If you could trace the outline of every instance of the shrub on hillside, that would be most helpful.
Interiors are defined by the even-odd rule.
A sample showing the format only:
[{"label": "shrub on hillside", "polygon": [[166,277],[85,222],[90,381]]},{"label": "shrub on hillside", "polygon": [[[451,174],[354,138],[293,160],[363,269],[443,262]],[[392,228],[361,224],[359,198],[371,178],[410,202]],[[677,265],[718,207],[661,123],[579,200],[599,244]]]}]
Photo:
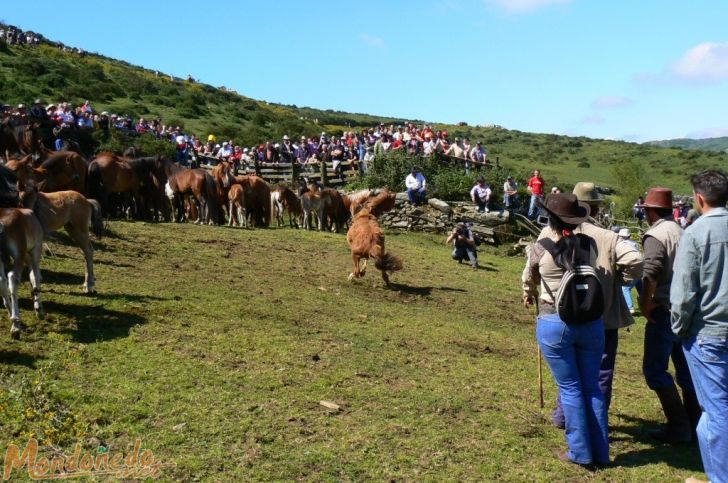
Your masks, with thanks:
[{"label": "shrub on hillside", "polygon": [[644,164],[634,159],[619,162],[612,167],[612,175],[614,179],[619,180],[619,198],[616,202],[615,212],[620,217],[628,219],[632,217],[632,207],[636,199],[640,196],[644,195],[650,185],[650,179]]}]

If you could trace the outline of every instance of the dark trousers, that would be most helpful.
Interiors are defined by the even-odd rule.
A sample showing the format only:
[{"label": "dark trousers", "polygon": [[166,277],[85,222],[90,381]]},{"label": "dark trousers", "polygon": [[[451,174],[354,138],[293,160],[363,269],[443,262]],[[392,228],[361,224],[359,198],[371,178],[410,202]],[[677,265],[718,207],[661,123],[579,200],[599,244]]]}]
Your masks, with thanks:
[{"label": "dark trousers", "polygon": [[[605,343],[600,365],[599,378],[599,387],[604,397],[605,406],[608,412],[611,402],[613,381],[616,362],[616,356],[618,345],[618,329],[605,329]],[[560,396],[557,396],[557,406],[552,413],[552,418],[553,424],[559,427],[563,427],[565,423],[564,415],[561,403]]]},{"label": "dark trousers", "polygon": [[648,387],[653,390],[669,387],[674,384],[673,378],[668,371],[669,361],[672,360],[675,370],[675,377],[679,386],[685,391],[695,391],[686,358],[680,340],[672,331],[669,311],[661,308],[653,311],[653,318],[656,322],[648,322],[645,329],[643,364],[643,371]]},{"label": "dark trousers", "polygon": [[455,246],[455,247],[452,253],[452,259],[459,261],[463,261],[467,258],[470,262],[471,266],[476,267],[478,266],[477,255],[475,248],[468,245],[462,245],[460,246]]}]

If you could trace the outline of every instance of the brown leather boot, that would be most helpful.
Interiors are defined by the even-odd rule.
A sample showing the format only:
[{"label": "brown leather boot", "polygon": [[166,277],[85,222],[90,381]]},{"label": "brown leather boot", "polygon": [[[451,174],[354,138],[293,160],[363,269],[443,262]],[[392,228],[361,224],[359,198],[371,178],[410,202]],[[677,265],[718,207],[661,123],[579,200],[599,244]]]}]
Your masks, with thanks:
[{"label": "brown leather boot", "polygon": [[670,444],[686,444],[692,442],[692,427],[685,408],[675,385],[655,391],[659,398],[668,423],[658,430],[649,432],[650,436],[659,441]]}]

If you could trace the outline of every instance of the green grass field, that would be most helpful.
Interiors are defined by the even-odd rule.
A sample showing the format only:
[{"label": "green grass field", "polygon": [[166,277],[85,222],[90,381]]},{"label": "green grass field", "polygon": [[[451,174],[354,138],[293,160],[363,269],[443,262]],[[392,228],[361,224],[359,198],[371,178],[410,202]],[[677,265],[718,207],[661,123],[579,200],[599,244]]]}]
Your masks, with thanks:
[{"label": "green grass field", "polygon": [[[69,453],[77,441],[93,452],[100,444],[122,452],[137,438],[162,461],[176,463],[176,468],[162,471],[163,481],[337,480],[520,481],[678,481],[701,470],[698,448],[655,445],[645,433],[662,419],[657,399],[646,387],[641,374],[643,320],[621,335],[615,391],[610,417],[613,467],[594,473],[555,460],[551,451],[564,447],[563,434],[546,420],[556,391],[544,364],[547,410],[538,409],[536,346],[532,313],[519,306],[519,279],[524,259],[506,257],[490,247],[481,252],[481,270],[452,262],[441,238],[409,234],[388,234],[388,249],[404,258],[406,268],[393,276],[394,288],[385,290],[374,268],[360,282],[347,283],[350,260],[344,236],[282,229],[245,230],[187,225],[111,222],[112,234],[96,244],[97,298],[81,295],[83,262],[79,250],[60,241],[50,243],[56,255],[42,260],[43,296],[49,316],[42,322],[34,321],[27,282],[22,286],[22,315],[33,331],[21,341],[10,340],[7,317],[0,335],[0,447],[3,456],[8,442],[24,445],[30,436],[39,438],[45,455],[55,448]],[[336,403],[340,410],[326,409],[321,400]]]}]

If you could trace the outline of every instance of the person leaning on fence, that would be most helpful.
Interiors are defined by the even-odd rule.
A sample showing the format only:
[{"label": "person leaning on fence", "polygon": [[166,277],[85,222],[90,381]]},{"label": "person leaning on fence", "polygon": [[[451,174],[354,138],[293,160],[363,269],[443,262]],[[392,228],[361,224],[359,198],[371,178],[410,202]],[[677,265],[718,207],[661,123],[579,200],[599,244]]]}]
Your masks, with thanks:
[{"label": "person leaning on fence", "polygon": [[410,173],[405,180],[405,185],[407,189],[407,193],[409,200],[413,205],[418,206],[426,202],[426,179],[417,167],[413,167]]},{"label": "person leaning on fence", "polygon": [[[531,249],[523,274],[523,302],[525,306],[533,305],[537,296],[540,300],[536,331],[537,340],[559,389],[560,398],[563,403],[568,450],[557,454],[558,459],[582,465],[609,465],[608,418],[608,406],[599,385],[600,363],[604,349],[603,294],[596,281],[596,273],[591,279],[591,292],[586,294],[593,296],[593,306],[584,307],[588,311],[569,314],[576,316],[568,321],[563,319],[560,303],[562,280],[568,271],[575,269],[574,263],[597,268],[598,246],[594,239],[584,234],[576,234],[575,229],[589,218],[589,206],[572,194],[551,195],[545,205],[538,203],[549,215],[549,228],[554,236],[538,240]],[[540,296],[537,290],[539,283],[541,287]],[[576,290],[580,290],[583,285],[576,285]]]},{"label": "person leaning on fence", "polygon": [[503,187],[503,202],[505,209],[509,210],[517,207],[518,201],[518,185],[512,176],[509,175],[506,180]]},{"label": "person leaning on fence", "polygon": [[452,254],[452,258],[460,263],[461,263],[467,258],[474,270],[477,270],[478,266],[476,243],[471,229],[464,223],[458,223],[446,240],[445,244],[454,243],[454,248]]},{"label": "person leaning on fence", "polygon": [[[580,202],[588,203],[590,210],[588,221],[582,222],[574,232],[584,234],[594,239],[597,246],[597,271],[604,295],[605,308],[604,317],[604,338],[605,342],[599,375],[599,384],[608,409],[611,403],[612,389],[618,343],[618,329],[629,326],[635,322],[628,309],[621,289],[622,285],[641,279],[643,268],[643,257],[634,246],[619,238],[616,233],[596,226],[590,221],[598,212],[600,205],[603,201],[597,192],[594,183],[580,182],[575,185],[573,193]],[[564,415],[560,399],[557,399],[557,404],[552,414],[553,425],[564,428]],[[556,239],[557,233],[549,226],[545,226],[538,238],[547,238]]]},{"label": "person leaning on fence", "polygon": [[[643,371],[648,387],[657,393],[668,424],[649,434],[659,441],[672,444],[689,443],[692,439],[692,431],[698,420],[701,412],[686,360],[677,338],[671,331],[669,294],[675,256],[682,234],[682,229],[672,216],[672,190],[665,188],[651,188],[648,193],[643,206],[650,227],[643,236],[644,271],[643,276],[643,289],[640,298],[641,313],[647,320],[644,338]],[[675,368],[675,376],[683,394],[682,400],[674,381],[668,370],[670,358]]]},{"label": "person leaning on fence", "polygon": [[490,187],[482,176],[477,179],[477,184],[471,189],[470,194],[471,199],[477,211],[487,213],[490,211],[489,206],[491,200],[492,192]]},{"label": "person leaning on fence", "polygon": [[[674,270],[670,292],[672,330],[682,340],[682,346],[697,393],[702,412],[697,428],[697,437],[705,472],[712,483],[728,483],[728,282],[728,211],[725,207],[728,202],[728,177],[722,171],[708,170],[692,176],[691,181],[693,186],[695,205],[701,216],[685,230],[675,258]],[[698,482],[694,477],[685,481]]]}]

